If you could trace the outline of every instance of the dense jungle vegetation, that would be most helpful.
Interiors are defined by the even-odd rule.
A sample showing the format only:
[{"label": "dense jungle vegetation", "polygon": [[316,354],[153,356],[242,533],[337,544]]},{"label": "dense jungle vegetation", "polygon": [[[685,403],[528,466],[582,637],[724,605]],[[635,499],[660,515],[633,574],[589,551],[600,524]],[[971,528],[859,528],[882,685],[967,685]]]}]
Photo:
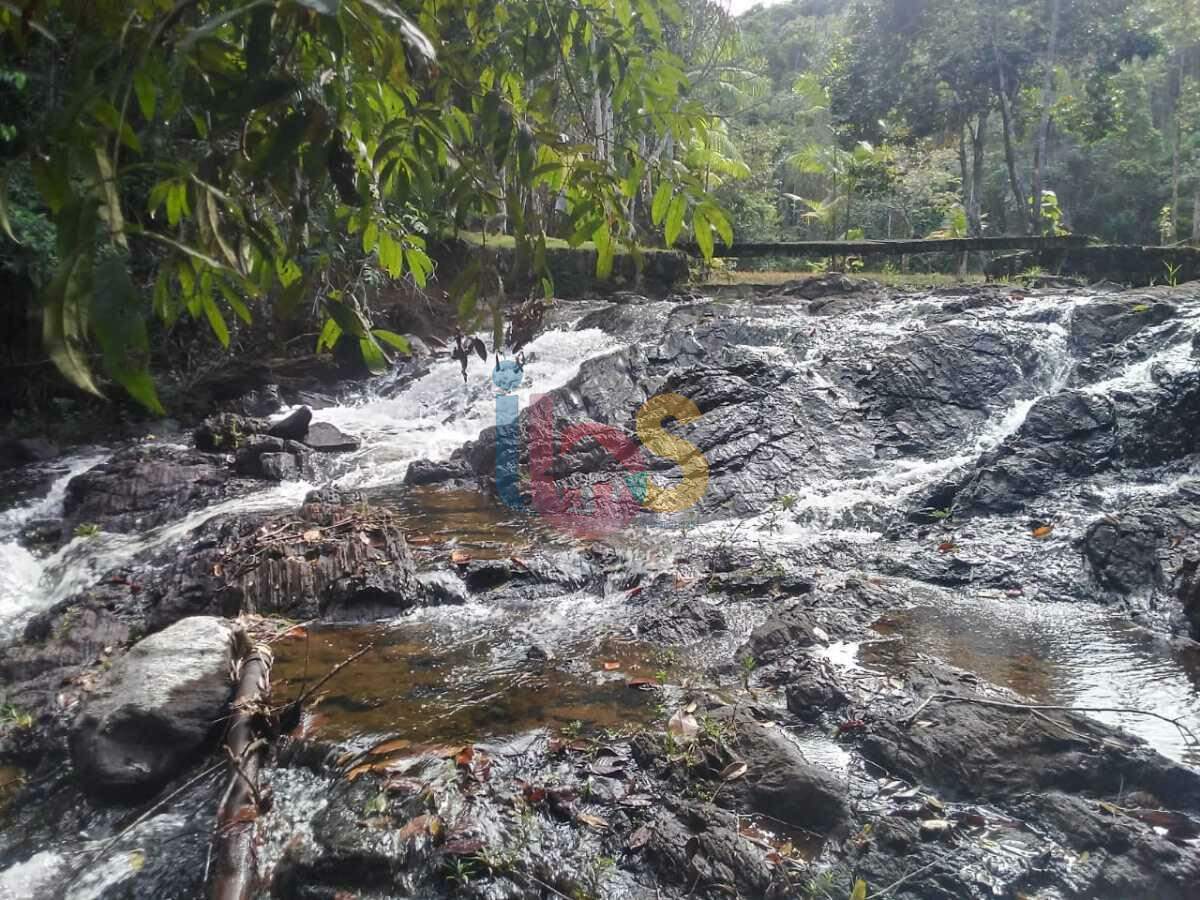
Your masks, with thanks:
[{"label": "dense jungle vegetation", "polygon": [[[377,325],[372,314],[381,296],[447,291],[466,329],[491,322],[499,338],[504,302],[555,290],[544,262],[548,239],[595,247],[599,279],[609,276],[616,254],[692,240],[707,258],[718,240],[1081,232],[1115,241],[1169,243],[1200,238],[1200,0],[803,0],[753,7],[739,16],[711,0],[404,0],[133,1],[1,3],[0,217],[8,363],[30,365],[33,342],[77,388],[98,395],[113,381],[150,411],[163,410],[151,371],[179,363],[179,341],[201,323],[220,345],[315,336],[316,350],[351,346],[374,372],[408,348],[405,336]],[[459,264],[439,271],[434,245],[459,232],[510,235],[515,259],[502,273],[486,243]]]}]

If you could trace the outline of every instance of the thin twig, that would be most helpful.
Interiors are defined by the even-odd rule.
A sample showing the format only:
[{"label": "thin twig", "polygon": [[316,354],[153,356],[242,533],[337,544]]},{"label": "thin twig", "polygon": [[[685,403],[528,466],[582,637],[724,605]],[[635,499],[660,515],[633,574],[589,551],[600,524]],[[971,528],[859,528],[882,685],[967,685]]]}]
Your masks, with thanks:
[{"label": "thin twig", "polygon": [[940,857],[931,862],[912,871],[901,878],[878,891],[873,893],[868,896],[867,900],[875,900],[884,896],[910,879],[928,870],[944,860]]},{"label": "thin twig", "polygon": [[224,761],[220,761],[205,769],[171,793],[156,803],[131,823],[86,857],[73,874],[68,884],[72,883],[82,870],[83,866],[109,850],[133,829],[159,811],[171,801],[203,778],[224,765]]},{"label": "thin twig", "polygon": [[375,648],[375,642],[368,644],[332,668],[329,672],[287,706],[302,706],[306,700],[314,694],[326,683],[345,667]]},{"label": "thin twig", "polygon": [[1177,718],[1172,718],[1151,711],[1126,707],[1084,707],[1042,704],[1026,704],[947,694],[935,693],[922,702],[914,712],[903,720],[903,724],[910,725],[923,710],[933,701],[968,703],[1012,710],[1041,713],[1053,711],[1083,713],[1105,713],[1139,715],[1154,718],[1174,726],[1193,743],[1200,744],[1200,738]]}]

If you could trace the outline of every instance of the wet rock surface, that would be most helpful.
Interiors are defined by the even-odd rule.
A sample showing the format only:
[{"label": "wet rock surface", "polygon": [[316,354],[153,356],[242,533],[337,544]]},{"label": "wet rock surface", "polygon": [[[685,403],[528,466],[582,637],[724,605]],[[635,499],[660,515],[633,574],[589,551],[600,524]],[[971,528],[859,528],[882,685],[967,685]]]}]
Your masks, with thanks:
[{"label": "wet rock surface", "polygon": [[107,461],[76,477],[68,483],[63,505],[64,533],[67,537],[80,526],[93,526],[106,531],[127,532],[151,528],[182,517],[186,513],[225,497],[247,492],[247,485],[237,483],[222,458],[199,452],[182,450],[172,446],[139,445],[119,452]]},{"label": "wet rock surface", "polygon": [[[304,499],[222,514],[97,569],[94,583],[45,605],[0,656],[4,703],[33,716],[0,727],[0,756],[32,768],[0,847],[1,878],[51,884],[62,863],[47,846],[90,849],[132,819],[79,792],[78,782],[167,793],[192,775],[232,683],[213,642],[174,637],[201,617],[241,615],[277,640],[280,704],[364,647],[375,648],[321,688],[267,767],[268,800],[260,806],[258,897],[848,897],[859,879],[895,898],[1194,898],[1200,878],[1200,759],[1182,733],[1156,748],[1111,725],[1103,708],[1140,702],[1195,724],[1195,684],[1179,693],[1200,627],[1200,491],[1194,483],[1200,414],[1192,337],[1200,311],[1190,290],[1068,295],[972,287],[901,299],[851,278],[830,276],[718,303],[698,296],[659,302],[624,296],[560,313],[577,328],[602,328],[624,345],[583,359],[574,375],[549,387],[548,454],[535,461],[539,421],[521,393],[516,439],[523,509],[451,504],[464,486],[495,491],[496,429],[482,428],[452,455],[407,464],[404,487],[345,479]],[[303,408],[275,425],[236,413],[211,418],[196,436],[198,449],[129,447],[67,489],[67,527],[96,522],[100,555],[149,520],[163,525],[268,480],[320,479],[343,449],[364,472],[399,447],[340,410],[325,427]],[[202,896],[205,848],[218,788],[202,782],[118,843],[93,878],[102,896]],[[1169,700],[1132,668],[1107,674],[1085,659],[1098,601],[1154,630],[1121,648],[1146,668],[1176,667]],[[1036,627],[1070,631],[1084,652],[1066,659],[996,628],[992,661],[977,649],[1009,612],[1070,603],[1079,618]],[[898,622],[913,608],[939,615],[973,603],[980,640],[920,644]],[[133,677],[148,645],[180,679],[204,656],[204,687],[136,702],[157,679]],[[494,406],[492,384],[463,386],[455,368],[450,391],[421,396],[449,424],[477,399]],[[701,458],[706,481],[695,505],[647,511],[648,486],[679,488]],[[378,389],[389,405],[441,370],[435,361]],[[647,423],[638,410],[663,393],[688,402]],[[127,855],[152,840],[166,849],[132,875]],[[245,399],[242,412],[265,416],[278,408],[275,395]],[[1119,721],[1137,734],[1157,733],[1126,711]],[[535,340],[525,349],[532,367],[549,348]],[[1101,680],[1132,692],[1093,697]],[[646,441],[656,427],[680,444]],[[172,738],[126,740],[133,730]],[[571,433],[585,419],[604,427]],[[81,536],[64,553],[88,551]]]},{"label": "wet rock surface", "polygon": [[138,642],[106,672],[86,702],[71,732],[72,758],[84,788],[99,794],[137,796],[164,785],[203,746],[220,718],[232,691],[232,674],[240,633],[231,623],[212,617],[190,617]]}]

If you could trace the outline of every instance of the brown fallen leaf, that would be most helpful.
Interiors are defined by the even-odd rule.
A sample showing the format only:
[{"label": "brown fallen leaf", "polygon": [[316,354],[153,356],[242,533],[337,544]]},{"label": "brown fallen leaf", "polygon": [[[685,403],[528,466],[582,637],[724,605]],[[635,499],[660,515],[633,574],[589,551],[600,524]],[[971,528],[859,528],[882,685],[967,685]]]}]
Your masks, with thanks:
[{"label": "brown fallen leaf", "polygon": [[454,757],[455,763],[460,766],[469,766],[475,758],[475,748],[472,746],[464,746]]},{"label": "brown fallen leaf", "polygon": [[398,751],[406,749],[412,746],[412,742],[407,739],[392,739],[377,745],[371,748],[367,751],[369,756],[382,756],[389,755]]},{"label": "brown fallen leaf", "polygon": [[319,529],[310,529],[303,532],[302,538],[305,542],[312,543],[320,540],[321,534]]},{"label": "brown fallen leaf", "polygon": [[649,841],[652,835],[651,829],[647,826],[643,825],[634,831],[629,837],[626,843],[627,850],[638,850],[645,846]]},{"label": "brown fallen leaf", "polygon": [[602,664],[605,671],[611,671],[616,670],[620,668],[620,663],[616,661],[606,661]]},{"label": "brown fallen leaf", "polygon": [[941,542],[938,547],[939,552],[946,553],[951,552],[957,549],[957,545],[953,540]]},{"label": "brown fallen leaf", "polygon": [[608,821],[601,817],[585,813],[579,813],[576,820],[597,830],[604,830],[608,829],[609,825]]},{"label": "brown fallen leaf", "polygon": [[1043,539],[1049,536],[1053,532],[1055,527],[1054,524],[1046,524],[1033,529],[1032,536],[1036,539]]},{"label": "brown fallen leaf", "polygon": [[641,677],[633,679],[627,682],[627,687],[650,691],[658,689],[658,683],[653,679]]},{"label": "brown fallen leaf", "polygon": [[467,564],[472,559],[471,554],[463,550],[454,550],[451,555],[451,562],[456,565],[462,566]]},{"label": "brown fallen leaf", "polygon": [[681,709],[670,718],[667,728],[668,732],[678,741],[685,743],[689,743],[697,737],[699,730],[699,724],[694,717]]}]

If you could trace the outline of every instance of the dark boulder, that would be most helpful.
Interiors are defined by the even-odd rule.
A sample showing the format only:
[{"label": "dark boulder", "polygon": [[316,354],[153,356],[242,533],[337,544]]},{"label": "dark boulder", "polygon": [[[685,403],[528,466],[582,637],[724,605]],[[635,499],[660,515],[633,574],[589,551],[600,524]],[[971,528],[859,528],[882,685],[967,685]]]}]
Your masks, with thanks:
[{"label": "dark boulder", "polygon": [[430,597],[414,576],[414,563],[400,526],[386,512],[312,503],[304,505],[298,514],[235,516],[210,521],[193,534],[194,545],[167,562],[165,570],[148,590],[152,624],[159,626],[196,613],[235,615],[239,613],[278,614],[300,619],[320,618],[336,621],[367,621],[425,603]]},{"label": "dark boulder", "polygon": [[108,531],[125,532],[155,527],[245,488],[231,481],[232,472],[216,457],[167,445],[140,444],[120,451],[108,460],[77,476],[68,483],[64,499],[64,534],[69,536],[80,524],[95,524]]},{"label": "dark boulder", "polygon": [[1111,466],[1118,458],[1117,420],[1113,403],[1106,398],[1077,391],[1067,391],[1040,399],[1032,406],[1020,428],[999,447],[980,458],[974,471],[954,498],[955,513],[977,510],[1007,512],[1020,509],[1027,499],[1042,495],[1068,478],[1081,478]]},{"label": "dark boulder", "polygon": [[1164,537],[1162,525],[1158,517],[1148,513],[1132,513],[1119,516],[1106,516],[1089,525],[1083,539],[1084,556],[1095,581],[1103,587],[1122,595],[1149,592],[1163,584],[1164,574],[1158,552]]},{"label": "dark boulder", "polygon": [[302,442],[314,450],[322,452],[334,452],[353,451],[358,449],[361,443],[358,438],[343,432],[331,423],[314,422],[309,426]]},{"label": "dark boulder", "polygon": [[300,477],[305,461],[312,451],[307,446],[292,440],[273,436],[255,436],[250,443],[238,450],[235,456],[235,470],[241,475],[263,478],[274,481],[282,481]]},{"label": "dark boulder", "polygon": [[890,452],[924,455],[938,453],[954,447],[986,421],[993,411],[1015,400],[1025,388],[1026,379],[1037,370],[1037,356],[1033,348],[1016,333],[999,334],[962,324],[952,323],[929,328],[888,348],[861,382],[870,421],[878,424],[877,444]]},{"label": "dark boulder", "polygon": [[56,446],[47,440],[40,438],[10,438],[0,440],[0,468],[6,468],[24,465],[31,463],[48,461],[57,458],[60,452]]},{"label": "dark boulder", "polygon": [[1184,615],[1191,626],[1192,637],[1200,642],[1200,557],[1192,556],[1185,560],[1181,570],[1181,580],[1179,592],[1179,598],[1182,604]]},{"label": "dark boulder", "polygon": [[723,802],[739,810],[750,810],[797,828],[822,834],[840,831],[851,817],[847,802],[848,785],[830,770],[807,760],[802,752],[778,725],[745,720],[745,713],[735,722],[732,708],[725,707],[711,713],[716,721],[733,722],[734,735],[730,741],[730,749],[736,757],[747,764],[748,770],[743,777],[729,783],[722,793]]},{"label": "dark boulder", "polygon": [[1070,341],[1073,348],[1084,353],[1090,353],[1099,348],[1119,344],[1148,327],[1160,324],[1176,316],[1177,311],[1173,304],[1135,294],[1116,299],[1106,299],[1096,300],[1075,308],[1070,324]]},{"label": "dark boulder", "polygon": [[312,419],[312,410],[306,406],[302,406],[268,428],[268,434],[275,437],[296,441],[304,441]]},{"label": "dark boulder", "polygon": [[789,894],[785,881],[741,833],[738,817],[709,803],[680,801],[663,811],[648,825],[648,839],[645,850],[648,860],[663,881],[680,885],[690,893],[700,890],[704,897],[734,891],[738,897],[781,898]]},{"label": "dark boulder", "polygon": [[803,604],[797,604],[771,617],[754,629],[738,653],[739,659],[751,658],[756,665],[764,665],[796,652],[823,643],[814,631],[810,613],[805,609]]},{"label": "dark boulder", "polygon": [[73,728],[70,743],[74,765],[84,787],[93,793],[126,797],[148,793],[168,781],[202,748],[220,718],[232,691],[232,666],[239,653],[240,629],[231,622],[211,617],[192,617],[182,621],[135,644],[126,655],[117,660],[86,703]]},{"label": "dark boulder", "polygon": [[1152,383],[1144,390],[1115,393],[1114,397],[1119,417],[1119,436],[1122,459],[1128,466],[1151,466],[1172,461],[1200,451],[1200,370],[1171,371],[1155,365],[1150,372]]},{"label": "dark boulder", "polygon": [[265,434],[268,430],[268,424],[265,420],[233,413],[221,413],[207,418],[194,433],[194,438],[197,449],[207,452],[232,452],[243,446],[252,435]]}]

